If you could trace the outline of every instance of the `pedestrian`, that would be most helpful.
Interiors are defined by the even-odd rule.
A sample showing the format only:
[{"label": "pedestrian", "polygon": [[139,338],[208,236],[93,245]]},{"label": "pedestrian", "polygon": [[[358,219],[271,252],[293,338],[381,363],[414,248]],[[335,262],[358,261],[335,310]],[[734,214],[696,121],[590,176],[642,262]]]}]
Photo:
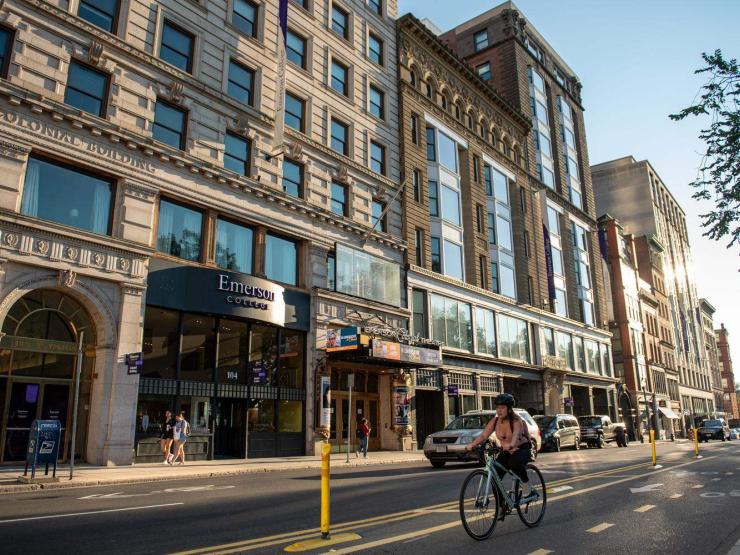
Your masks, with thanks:
[{"label": "pedestrian", "polygon": [[172,463],[173,465],[179,458],[180,460],[179,465],[185,465],[185,444],[190,434],[190,428],[189,424],[185,418],[185,412],[180,412],[176,417],[176,421],[173,432],[175,447],[175,456]]},{"label": "pedestrian", "polygon": [[363,418],[360,422],[358,427],[358,431],[360,442],[356,455],[358,458],[361,451],[364,458],[367,458],[370,429],[367,418]]},{"label": "pedestrian", "polygon": [[172,455],[171,450],[174,438],[174,427],[176,423],[171,411],[166,410],[164,419],[161,424],[160,441],[160,447],[164,457],[163,464],[171,464]]}]

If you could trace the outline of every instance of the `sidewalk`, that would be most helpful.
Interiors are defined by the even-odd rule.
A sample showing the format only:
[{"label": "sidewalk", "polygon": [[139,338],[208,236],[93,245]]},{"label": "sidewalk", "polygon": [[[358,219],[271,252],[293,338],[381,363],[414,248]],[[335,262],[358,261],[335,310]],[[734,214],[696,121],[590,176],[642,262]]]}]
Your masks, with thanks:
[{"label": "sidewalk", "polygon": [[[69,465],[60,465],[57,469],[58,482],[39,484],[19,484],[16,477],[23,474],[24,467],[0,467],[0,494],[75,487],[154,482],[158,481],[202,478],[294,470],[321,469],[321,457],[312,456],[234,460],[196,461],[180,466],[170,466],[159,463],[150,463],[127,466],[107,467],[79,464],[75,465],[74,479],[69,481]],[[331,454],[331,464],[334,469],[378,465],[390,465],[426,461],[423,451],[402,452],[380,451],[368,453],[368,458],[356,458],[354,453],[350,453],[350,463],[346,463],[346,454]],[[44,467],[37,469],[37,477],[43,477]]]}]

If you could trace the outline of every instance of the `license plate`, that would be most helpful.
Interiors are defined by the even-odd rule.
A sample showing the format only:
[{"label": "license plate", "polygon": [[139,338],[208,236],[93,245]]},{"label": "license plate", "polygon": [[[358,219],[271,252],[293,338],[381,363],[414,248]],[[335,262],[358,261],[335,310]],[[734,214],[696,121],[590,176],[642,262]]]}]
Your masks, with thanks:
[{"label": "license plate", "polygon": [[446,453],[447,451],[447,446],[445,445],[437,445],[436,448],[436,452],[439,453]]}]

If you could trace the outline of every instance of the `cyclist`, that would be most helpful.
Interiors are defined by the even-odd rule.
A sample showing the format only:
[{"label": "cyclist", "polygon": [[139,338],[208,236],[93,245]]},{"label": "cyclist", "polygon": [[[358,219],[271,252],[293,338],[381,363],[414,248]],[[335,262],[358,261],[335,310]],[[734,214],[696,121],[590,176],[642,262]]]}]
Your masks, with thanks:
[{"label": "cyclist", "polygon": [[[471,451],[478,445],[488,440],[491,434],[495,432],[497,441],[501,448],[496,460],[501,465],[519,477],[522,483],[522,497],[520,502],[527,502],[532,494],[531,486],[526,471],[526,464],[530,461],[532,445],[527,424],[514,412],[515,399],[511,394],[503,393],[495,397],[496,415],[491,418],[481,434],[465,447],[465,451]],[[497,468],[498,477],[502,479],[506,471]]]}]

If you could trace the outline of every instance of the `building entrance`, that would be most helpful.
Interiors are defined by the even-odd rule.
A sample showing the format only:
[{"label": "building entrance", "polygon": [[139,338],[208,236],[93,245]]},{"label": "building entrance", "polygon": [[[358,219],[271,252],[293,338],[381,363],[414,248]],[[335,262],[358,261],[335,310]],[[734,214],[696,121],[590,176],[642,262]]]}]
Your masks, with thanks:
[{"label": "building entrance", "polygon": [[378,374],[371,371],[355,371],[355,385],[352,392],[352,407],[350,411],[347,375],[351,372],[344,370],[340,372],[334,370],[332,374],[332,387],[337,389],[333,389],[331,393],[331,417],[330,440],[339,450],[344,451],[347,447],[347,442],[350,441],[350,451],[356,450],[359,444],[359,439],[356,431],[362,418],[367,418],[371,430],[368,446],[370,450],[376,450],[380,448],[379,423],[379,413],[380,397],[378,391]]},{"label": "building entrance", "polygon": [[415,395],[416,426],[415,430],[417,443],[417,447],[421,449],[427,436],[444,428],[445,424],[444,419],[444,400],[442,392],[417,389]]}]

